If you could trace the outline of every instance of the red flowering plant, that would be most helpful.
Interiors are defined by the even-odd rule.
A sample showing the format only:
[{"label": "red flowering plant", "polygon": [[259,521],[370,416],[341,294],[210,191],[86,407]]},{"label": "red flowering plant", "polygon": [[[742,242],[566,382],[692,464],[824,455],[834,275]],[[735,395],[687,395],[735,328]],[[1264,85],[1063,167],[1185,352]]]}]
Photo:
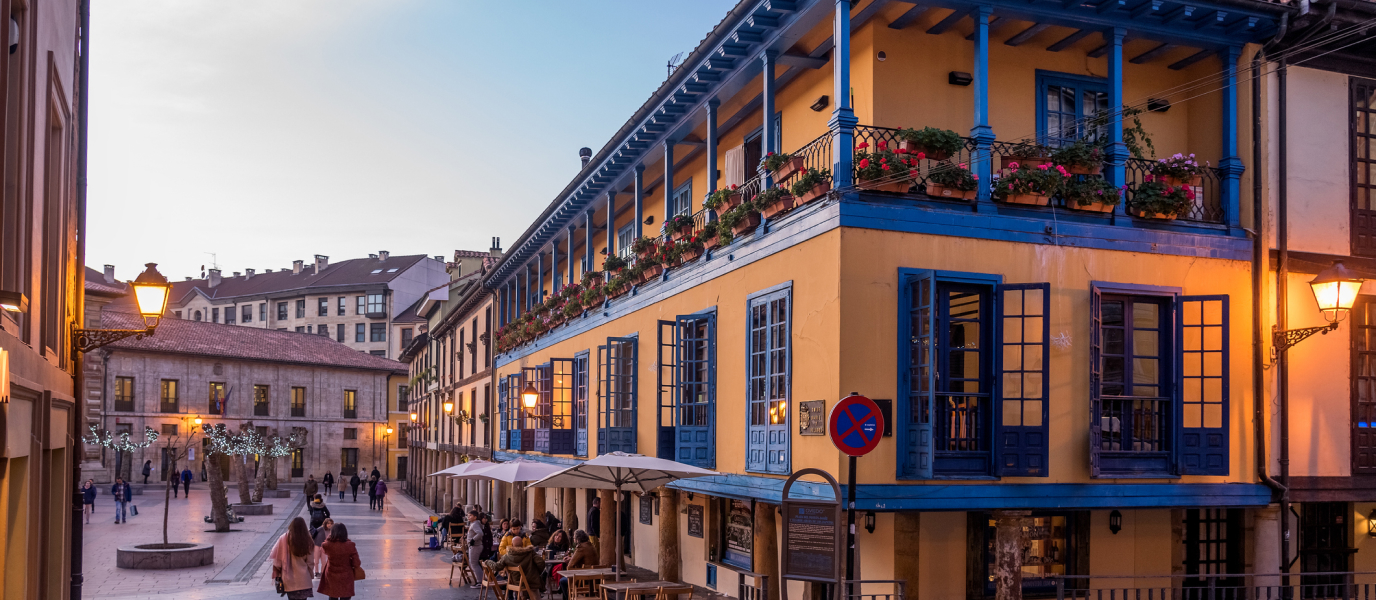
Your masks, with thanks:
[{"label": "red flowering plant", "polygon": [[1058,193],[1068,176],[1068,172],[1060,165],[1052,166],[1043,164],[1034,167],[1014,162],[1009,164],[1009,169],[1005,169],[993,187],[993,194],[997,200],[1004,200],[1011,196],[1027,195],[1050,196]]},{"label": "red flowering plant", "polygon": [[1121,201],[1122,189],[1117,187],[1103,179],[1090,177],[1090,178],[1068,180],[1063,187],[1063,196],[1067,204],[1074,204],[1080,206],[1089,206],[1096,203],[1108,205],[1116,205]]},{"label": "red flowering plant", "polygon": [[662,226],[661,234],[672,234],[681,229],[692,226],[692,216],[687,214],[678,214],[666,220]]},{"label": "red flowering plant", "polygon": [[769,152],[762,160],[762,164],[764,168],[772,172],[777,172],[790,161],[792,155],[788,153],[779,153]]},{"label": "red flowering plant", "polygon": [[857,144],[854,156],[857,178],[870,181],[881,180],[897,182],[917,177],[918,162],[925,158],[925,153],[919,152],[910,154],[901,148],[896,151],[889,149],[887,141],[879,140],[876,144],[876,148],[871,150],[868,141]]},{"label": "red flowering plant", "polygon": [[653,252],[657,239],[643,236],[632,242],[631,246],[631,250],[638,255],[643,256]]},{"label": "red flowering plant", "polygon": [[628,265],[627,261],[619,256],[613,255],[609,255],[604,261],[603,268],[605,271],[613,273],[625,269]]},{"label": "red flowering plant", "polygon": [[929,183],[962,191],[974,191],[978,184],[978,175],[973,174],[968,167],[968,163],[961,163],[954,165],[947,163],[935,167],[928,174]]},{"label": "red flowering plant", "polygon": [[704,208],[716,211],[725,205],[731,196],[735,191],[737,186],[733,184],[729,189],[715,190],[706,197],[703,204]]},{"label": "red flowering plant", "polygon": [[1149,216],[1155,215],[1178,216],[1187,211],[1196,197],[1193,187],[1185,185],[1174,185],[1165,181],[1160,177],[1148,176],[1145,181],[1137,185],[1134,189],[1130,206],[1133,211],[1143,213]]}]

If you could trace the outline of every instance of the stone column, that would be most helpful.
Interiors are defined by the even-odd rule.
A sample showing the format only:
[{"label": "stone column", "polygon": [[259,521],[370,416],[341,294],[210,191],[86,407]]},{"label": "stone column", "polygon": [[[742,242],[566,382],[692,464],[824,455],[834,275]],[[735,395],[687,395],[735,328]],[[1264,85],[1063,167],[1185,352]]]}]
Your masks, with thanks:
[{"label": "stone column", "polygon": [[495,492],[495,497],[492,508],[494,515],[494,522],[504,518],[509,518],[509,511],[508,507],[509,499],[507,491],[507,485],[500,482],[494,482],[493,485]]},{"label": "stone column", "polygon": [[564,523],[564,528],[570,530],[575,530],[579,529],[579,524],[577,506],[577,494],[578,490],[575,488],[564,488],[562,491],[563,498],[562,515],[562,519]]},{"label": "stone column", "polygon": [[[1281,562],[1280,553],[1281,533],[1279,524],[1280,510],[1279,505],[1272,504],[1265,507],[1253,510],[1254,519],[1253,572],[1257,574],[1252,585],[1258,587],[1280,585],[1279,571]],[[1260,593],[1264,595],[1266,591],[1261,589]]]},{"label": "stone column", "polygon": [[661,581],[679,581],[681,561],[680,555],[679,532],[678,491],[666,488],[659,488],[659,545],[658,570]]},{"label": "stone column", "polygon": [[995,600],[1021,600],[1022,596],[1022,553],[1025,528],[1030,511],[996,511],[994,515],[996,522],[995,553],[993,570],[990,574],[995,583]]},{"label": "stone column", "polygon": [[531,516],[531,520],[542,519],[547,510],[546,505],[546,488],[540,487],[532,488]]},{"label": "stone column", "polygon": [[615,526],[618,518],[616,492],[611,490],[599,490],[600,505],[599,564],[611,565],[616,563],[616,554],[619,550],[619,544],[615,537]]},{"label": "stone column", "polygon": [[779,600],[781,587],[776,515],[777,505],[756,501],[754,513],[753,544],[753,571],[768,576],[769,587],[767,600]]}]

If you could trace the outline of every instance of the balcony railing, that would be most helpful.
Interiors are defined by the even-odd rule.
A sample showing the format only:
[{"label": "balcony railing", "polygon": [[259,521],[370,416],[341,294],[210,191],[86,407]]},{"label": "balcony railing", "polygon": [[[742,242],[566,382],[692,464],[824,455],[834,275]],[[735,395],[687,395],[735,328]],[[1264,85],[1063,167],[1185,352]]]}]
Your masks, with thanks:
[{"label": "balcony railing", "polygon": [[1054,576],[1057,600],[1287,600],[1320,599],[1366,600],[1376,597],[1376,572],[1326,572],[1322,573],[1294,573],[1284,576],[1277,574],[1205,574],[1158,576]]}]

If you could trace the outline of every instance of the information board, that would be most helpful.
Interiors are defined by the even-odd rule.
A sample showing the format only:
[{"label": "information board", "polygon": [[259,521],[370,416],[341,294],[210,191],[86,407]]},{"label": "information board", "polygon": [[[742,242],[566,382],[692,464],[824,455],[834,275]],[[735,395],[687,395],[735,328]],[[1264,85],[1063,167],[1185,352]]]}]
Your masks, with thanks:
[{"label": "information board", "polygon": [[704,538],[704,533],[703,525],[704,515],[703,506],[694,504],[687,507],[687,512],[688,520],[687,529],[689,537]]},{"label": "information board", "polygon": [[[784,579],[832,583],[840,582],[843,570],[842,557],[844,552],[845,534],[840,487],[829,473],[816,469],[803,469],[796,472],[785,481],[781,505],[782,519],[781,574]],[[824,484],[804,482],[805,485],[830,491],[833,500],[819,498],[791,499],[791,491],[799,477],[810,474],[819,476],[825,480]]]}]

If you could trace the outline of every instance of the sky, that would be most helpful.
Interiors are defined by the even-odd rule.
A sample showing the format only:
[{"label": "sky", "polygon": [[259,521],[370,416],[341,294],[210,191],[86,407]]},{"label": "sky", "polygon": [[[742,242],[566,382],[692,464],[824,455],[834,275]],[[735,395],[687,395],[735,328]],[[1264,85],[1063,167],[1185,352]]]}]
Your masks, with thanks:
[{"label": "sky", "polygon": [[87,265],[115,264],[117,278],[131,279],[150,261],[170,278],[196,277],[216,263],[225,272],[287,268],[321,253],[337,261],[379,252],[452,256],[454,249],[486,250],[495,236],[507,249],[579,171],[578,148],[600,149],[666,77],[669,57],[692,49],[727,13],[736,0],[429,0],[107,0],[93,4],[91,23],[91,87]]}]

